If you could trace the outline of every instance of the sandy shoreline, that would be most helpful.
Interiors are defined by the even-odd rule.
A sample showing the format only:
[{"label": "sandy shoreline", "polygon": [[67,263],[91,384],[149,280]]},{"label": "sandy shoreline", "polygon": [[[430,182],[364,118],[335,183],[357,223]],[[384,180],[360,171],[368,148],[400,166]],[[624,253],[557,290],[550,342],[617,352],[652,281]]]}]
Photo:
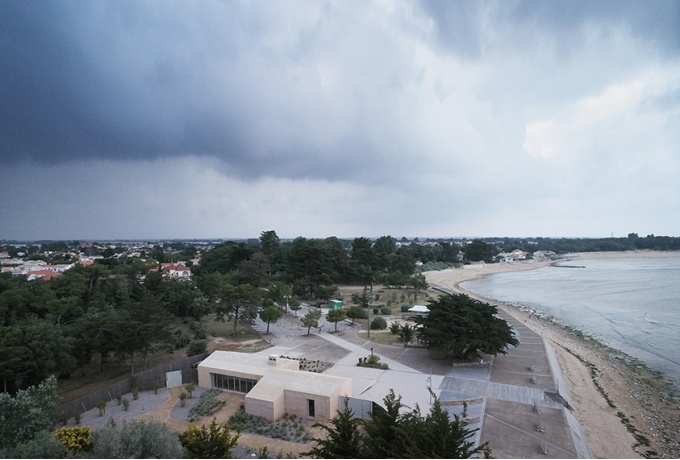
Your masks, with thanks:
[{"label": "sandy shoreline", "polygon": [[[680,444],[676,439],[680,429],[680,406],[678,401],[667,397],[662,389],[658,388],[658,377],[642,368],[635,369],[628,365],[622,354],[591,340],[586,340],[575,331],[571,331],[529,312],[504,303],[481,298],[459,287],[462,282],[498,273],[537,269],[552,265],[554,261],[537,262],[529,261],[500,264],[470,265],[460,268],[424,273],[431,287],[442,287],[455,290],[498,306],[538,333],[554,347],[571,396],[574,403],[574,415],[582,426],[590,450],[595,458],[639,458],[643,457],[680,458]],[[680,257],[680,251],[667,252],[651,251],[628,251],[618,252],[574,253],[561,260],[631,258]]]}]

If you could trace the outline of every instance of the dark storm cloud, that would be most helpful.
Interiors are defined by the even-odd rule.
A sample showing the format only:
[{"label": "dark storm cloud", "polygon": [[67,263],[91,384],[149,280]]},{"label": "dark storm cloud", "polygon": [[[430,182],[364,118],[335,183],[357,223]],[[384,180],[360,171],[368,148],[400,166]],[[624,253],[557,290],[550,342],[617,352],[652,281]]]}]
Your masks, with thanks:
[{"label": "dark storm cloud", "polygon": [[191,153],[210,154],[215,150],[238,150],[243,140],[238,138],[238,120],[212,103],[206,91],[202,55],[206,51],[196,48],[181,26],[181,17],[172,17],[173,9],[157,3],[155,8],[132,2],[3,2],[0,26],[2,62],[0,88],[3,105],[1,111],[2,161],[29,159],[45,162],[97,157],[121,159]]},{"label": "dark storm cloud", "polygon": [[[55,2],[9,1],[0,3],[0,58],[4,64],[0,72],[0,138],[0,162],[11,165],[26,160],[48,163],[86,159],[152,159],[187,155],[212,156],[225,161],[225,171],[244,177],[267,175],[332,178],[342,175],[362,176],[367,161],[383,161],[371,122],[361,123],[362,99],[370,98],[371,87],[344,94],[323,91],[315,62],[318,57],[334,59],[333,44],[319,38],[318,19],[289,27],[267,8],[234,2],[106,2],[72,1]],[[335,77],[342,79],[355,72],[341,66]],[[372,113],[370,108],[363,113],[390,120],[390,114]],[[365,77],[369,73],[357,67],[356,74]],[[392,109],[387,101],[385,111]],[[346,90],[342,81],[340,91]]]}]

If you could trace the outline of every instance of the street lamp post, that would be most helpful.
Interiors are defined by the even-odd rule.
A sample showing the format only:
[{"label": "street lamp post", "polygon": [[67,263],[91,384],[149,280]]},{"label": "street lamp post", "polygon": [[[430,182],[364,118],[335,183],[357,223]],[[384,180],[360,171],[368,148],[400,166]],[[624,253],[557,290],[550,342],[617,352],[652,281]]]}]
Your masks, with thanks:
[{"label": "street lamp post", "polygon": [[364,291],[364,295],[367,307],[367,337],[370,338],[370,304],[372,300],[372,292],[369,292],[367,288],[365,286]]}]

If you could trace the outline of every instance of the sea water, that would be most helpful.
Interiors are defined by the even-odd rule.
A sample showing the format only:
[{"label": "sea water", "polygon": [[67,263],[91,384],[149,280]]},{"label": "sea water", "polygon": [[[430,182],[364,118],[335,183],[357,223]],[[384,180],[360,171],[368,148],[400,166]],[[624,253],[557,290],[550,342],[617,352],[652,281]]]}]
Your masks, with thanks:
[{"label": "sea water", "polygon": [[680,258],[628,258],[624,259],[574,259],[536,270],[502,273],[462,283],[460,287],[484,297],[524,306],[552,317],[559,323],[575,328],[607,345],[620,350],[638,359],[651,369],[662,372],[676,387],[680,389]]}]

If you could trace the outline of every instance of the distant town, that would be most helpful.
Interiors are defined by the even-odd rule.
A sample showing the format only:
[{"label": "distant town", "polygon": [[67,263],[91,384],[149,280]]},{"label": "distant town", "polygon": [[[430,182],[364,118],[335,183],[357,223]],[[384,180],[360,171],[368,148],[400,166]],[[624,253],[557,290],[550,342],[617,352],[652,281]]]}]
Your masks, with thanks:
[{"label": "distant town", "polygon": [[[191,277],[191,267],[199,263],[202,254],[225,242],[229,242],[253,246],[261,243],[258,238],[238,239],[132,240],[88,241],[32,241],[0,240],[0,272],[27,276],[29,280],[41,279],[46,280],[56,277],[78,264],[83,266],[110,261],[124,264],[136,259],[147,264],[152,264],[166,276],[185,279]],[[644,250],[680,250],[680,237],[650,235],[643,237],[631,233],[621,238],[517,238],[503,237],[481,238],[393,238],[396,247],[407,246],[436,249],[445,253],[455,253],[455,258],[442,258],[451,263],[471,263],[475,262],[500,263],[533,259],[542,260],[557,258],[561,254],[577,252]],[[421,269],[428,262],[443,261],[440,257],[431,257],[432,251],[425,251],[424,257],[416,257],[416,265]],[[345,250],[351,248],[353,239],[337,239]],[[295,239],[280,238],[281,244],[293,243]],[[470,249],[476,255],[470,258]],[[421,251],[410,251],[417,254]]]}]

